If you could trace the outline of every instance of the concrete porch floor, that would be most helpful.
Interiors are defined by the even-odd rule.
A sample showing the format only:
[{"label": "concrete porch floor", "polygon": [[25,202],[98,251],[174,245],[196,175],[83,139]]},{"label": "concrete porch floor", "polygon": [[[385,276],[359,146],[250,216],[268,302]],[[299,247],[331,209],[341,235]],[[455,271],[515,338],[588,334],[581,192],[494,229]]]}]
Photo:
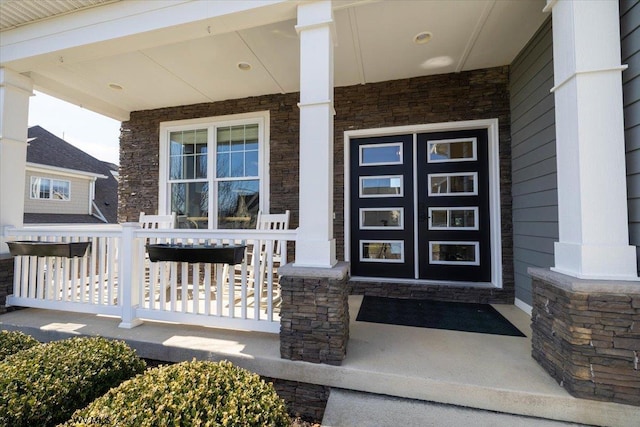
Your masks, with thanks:
[{"label": "concrete porch floor", "polygon": [[530,317],[515,306],[495,305],[499,311],[526,334],[526,338],[377,324],[355,321],[363,297],[351,296],[349,301],[351,318],[348,355],[339,367],[280,359],[278,335],[233,331],[166,323],[148,322],[134,329],[118,329],[119,318],[36,309],[19,310],[0,316],[0,329],[21,330],[44,342],[79,335],[94,335],[125,340],[143,357],[174,362],[193,359],[229,360],[235,364],[264,376],[324,385],[334,388],[447,404],[512,414],[585,424],[613,426],[636,426],[640,416],[639,407],[572,398],[531,358]]}]

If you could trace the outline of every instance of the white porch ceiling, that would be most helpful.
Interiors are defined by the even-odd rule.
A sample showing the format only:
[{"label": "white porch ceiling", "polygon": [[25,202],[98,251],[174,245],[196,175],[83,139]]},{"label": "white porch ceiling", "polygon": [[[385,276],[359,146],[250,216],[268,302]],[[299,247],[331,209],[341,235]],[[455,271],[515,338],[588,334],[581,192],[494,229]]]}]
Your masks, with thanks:
[{"label": "white porch ceiling", "polygon": [[[216,21],[191,24],[160,31],[112,39],[105,43],[85,44],[55,52],[4,61],[0,50],[0,64],[30,76],[39,90],[120,120],[126,120],[129,112],[133,111],[276,93],[296,92],[299,88],[299,40],[295,30],[295,2],[286,2],[287,8],[279,8],[279,15],[263,25],[245,25],[234,21],[235,30],[219,31]],[[542,11],[546,0],[357,1],[334,1],[337,42],[335,49],[335,85],[343,86],[470,70],[509,64],[547,17]],[[95,6],[100,0],[66,0],[46,3],[70,5],[74,3],[97,10],[124,6],[127,2],[106,1],[106,6]],[[428,44],[413,43],[414,35],[427,30],[434,35]],[[0,38],[13,32],[40,24],[36,22],[0,33]],[[15,2],[0,1],[0,17]],[[252,65],[251,71],[240,71],[236,65],[242,61]],[[122,91],[110,88],[110,83],[122,86]],[[44,21],[50,25],[56,20],[55,16]],[[1,24],[20,25],[17,20]],[[228,16],[224,22],[231,26]]]}]

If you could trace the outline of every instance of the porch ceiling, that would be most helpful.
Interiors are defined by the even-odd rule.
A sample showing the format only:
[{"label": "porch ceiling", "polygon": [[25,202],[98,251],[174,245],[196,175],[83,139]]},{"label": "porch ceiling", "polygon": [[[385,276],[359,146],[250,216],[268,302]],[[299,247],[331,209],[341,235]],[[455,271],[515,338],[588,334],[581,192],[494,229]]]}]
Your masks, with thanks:
[{"label": "porch ceiling", "polygon": [[[68,13],[5,30],[0,35],[0,64],[30,76],[39,90],[119,120],[126,120],[131,111],[150,109],[267,94],[299,91],[299,41],[296,31],[295,1],[281,2],[273,1],[260,8],[260,18],[245,11],[196,22],[186,22],[137,33],[123,28],[120,36],[79,43],[70,43],[63,49],[20,54],[14,47],[31,31],[58,23],[58,29],[46,34],[65,34],[69,25],[80,25],[70,20]],[[335,52],[335,86],[343,86],[476,69],[509,64],[546,18],[542,10],[546,0],[497,1],[493,0],[461,1],[352,1],[334,1],[337,41]],[[135,2],[107,2],[102,6],[86,1],[91,10],[76,10],[75,14],[103,11],[103,16],[113,16],[117,8],[134,8]],[[432,33],[432,39],[426,44],[414,44],[414,35],[424,31]],[[186,7],[187,2],[160,2],[168,8]],[[237,67],[242,61],[251,64],[251,70],[243,71]],[[1,1],[0,16],[12,2]],[[113,23],[125,25],[124,17],[120,15]],[[39,2],[25,2],[26,9]],[[45,40],[45,32],[37,36]],[[126,18],[132,19],[133,10]],[[74,3],[70,0],[56,3]]]}]

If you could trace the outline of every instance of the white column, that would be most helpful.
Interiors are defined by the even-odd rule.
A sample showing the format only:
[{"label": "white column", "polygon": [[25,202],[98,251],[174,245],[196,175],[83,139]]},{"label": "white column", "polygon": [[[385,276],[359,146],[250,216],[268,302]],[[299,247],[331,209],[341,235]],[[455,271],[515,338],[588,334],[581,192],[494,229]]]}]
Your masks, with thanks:
[{"label": "white column", "polygon": [[622,91],[619,20],[617,1],[553,1],[547,1],[553,12],[553,36],[556,132],[559,218],[559,241],[555,245],[555,271],[584,279],[608,279],[637,280],[636,247],[629,246]]},{"label": "white column", "polygon": [[25,183],[26,150],[27,145],[29,98],[32,94],[33,83],[30,79],[12,70],[0,67],[0,254],[8,252],[8,248],[2,235],[5,226],[10,225],[21,227],[23,223]]},{"label": "white column", "polygon": [[304,3],[298,6],[298,24],[296,28],[300,37],[300,178],[299,200],[300,206],[300,221],[296,246],[295,266],[329,268],[336,264],[335,243],[333,236],[333,95],[333,30],[332,4],[329,0],[309,3]]}]

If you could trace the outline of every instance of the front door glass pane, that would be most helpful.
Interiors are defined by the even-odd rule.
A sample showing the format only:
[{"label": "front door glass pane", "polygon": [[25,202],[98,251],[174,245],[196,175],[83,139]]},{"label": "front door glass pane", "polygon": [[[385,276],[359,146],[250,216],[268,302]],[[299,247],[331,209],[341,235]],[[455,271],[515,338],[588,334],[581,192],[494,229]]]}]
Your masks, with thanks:
[{"label": "front door glass pane", "polygon": [[431,213],[431,224],[432,228],[448,228],[448,214],[447,210],[433,210]]},{"label": "front door glass pane", "polygon": [[360,257],[360,261],[369,262],[404,262],[404,243],[401,241],[360,241],[361,246]]},{"label": "front door glass pane", "polygon": [[429,208],[429,216],[430,220],[429,225],[429,229],[446,229],[469,230],[478,230],[477,223],[478,207],[455,208],[443,207],[441,208]]},{"label": "front door glass pane", "polygon": [[449,226],[453,228],[475,228],[475,210],[455,210],[451,209],[450,212],[450,222]]},{"label": "front door glass pane", "polygon": [[471,173],[447,174],[429,174],[429,195],[432,196],[455,195],[477,195],[477,173]]},{"label": "front door glass pane", "polygon": [[361,214],[360,218],[361,220],[360,229],[402,229],[403,225],[402,221],[403,211],[400,207],[395,209],[361,209]]},{"label": "front door glass pane", "polygon": [[469,138],[471,139],[455,140],[429,141],[428,154],[429,152],[428,162],[433,163],[453,161],[465,161],[476,160],[476,138]]},{"label": "front door glass pane", "polygon": [[386,144],[364,145],[360,147],[360,164],[364,166],[379,165],[383,165],[402,164],[403,161],[402,156],[402,143],[392,143],[390,144]]},{"label": "front door glass pane", "polygon": [[373,176],[369,177],[360,177],[360,197],[401,197],[403,194],[403,176]]},{"label": "front door glass pane", "polygon": [[430,263],[435,264],[447,264],[470,265],[479,265],[478,254],[479,242],[430,242]]}]

